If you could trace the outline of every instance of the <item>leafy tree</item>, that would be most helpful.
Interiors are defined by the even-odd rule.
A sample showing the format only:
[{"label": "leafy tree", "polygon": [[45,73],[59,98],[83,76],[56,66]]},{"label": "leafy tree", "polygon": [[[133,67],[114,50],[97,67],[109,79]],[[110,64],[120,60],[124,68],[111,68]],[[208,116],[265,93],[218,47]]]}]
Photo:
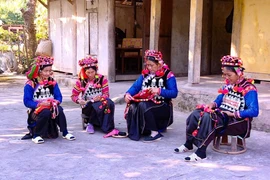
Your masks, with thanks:
[{"label": "leafy tree", "polygon": [[23,22],[24,22],[20,11],[18,7],[25,8],[26,6],[26,4],[25,0],[16,0],[12,1],[12,3],[8,0],[0,0],[0,18],[3,22],[5,24],[23,24]]},{"label": "leafy tree", "polygon": [[48,12],[47,8],[45,8],[42,4],[38,3],[36,9],[35,23],[36,25],[36,37],[38,42],[41,39],[48,39],[48,16]]},{"label": "leafy tree", "polygon": [[[24,33],[18,34],[14,34],[10,32],[0,29],[0,50],[5,51],[10,50],[9,46],[13,46],[14,42],[18,42],[19,38],[23,38],[24,48],[24,56],[22,60],[20,54],[18,50],[19,58],[19,62],[23,62],[23,67],[27,69],[32,62],[35,55],[36,48],[37,46],[37,42],[41,39],[48,39],[48,28],[47,9],[40,3],[38,3],[38,0],[12,0],[12,4],[10,0],[0,0],[0,19],[3,24],[16,24],[16,25],[20,24],[24,25]],[[44,3],[47,4],[47,0],[43,0]]]},{"label": "leafy tree", "polygon": [[26,53],[28,58],[32,59],[35,55],[35,51],[37,46],[36,33],[35,24],[34,24],[36,9],[37,0],[28,0],[27,4],[27,8],[23,9],[23,7],[21,10],[24,21],[26,34],[27,34],[27,39],[26,44],[28,52]]}]

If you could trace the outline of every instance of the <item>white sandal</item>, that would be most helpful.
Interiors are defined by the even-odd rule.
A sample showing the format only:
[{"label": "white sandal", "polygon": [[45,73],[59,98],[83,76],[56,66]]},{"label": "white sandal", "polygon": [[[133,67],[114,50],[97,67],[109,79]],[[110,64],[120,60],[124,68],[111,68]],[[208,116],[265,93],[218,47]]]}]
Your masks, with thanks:
[{"label": "white sandal", "polygon": [[198,157],[196,153],[192,153],[191,155],[185,158],[185,161],[188,162],[197,162],[205,159],[207,158],[200,158],[199,155]]},{"label": "white sandal", "polygon": [[68,140],[72,141],[76,139],[72,134],[68,133],[65,137],[64,135],[63,138]]},{"label": "white sandal", "polygon": [[37,144],[45,143],[44,142],[44,141],[40,136],[36,136],[38,137],[32,138],[32,141]]},{"label": "white sandal", "polygon": [[186,147],[184,146],[186,145],[182,145],[179,147],[174,149],[174,152],[177,153],[184,153],[190,151],[192,150],[190,150]]}]

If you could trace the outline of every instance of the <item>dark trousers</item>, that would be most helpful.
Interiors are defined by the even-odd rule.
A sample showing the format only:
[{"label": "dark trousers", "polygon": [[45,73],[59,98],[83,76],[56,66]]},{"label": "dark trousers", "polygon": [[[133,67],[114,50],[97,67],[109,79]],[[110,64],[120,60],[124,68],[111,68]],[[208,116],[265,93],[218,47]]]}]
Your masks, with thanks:
[{"label": "dark trousers", "polygon": [[[204,146],[207,147],[211,142],[214,138],[215,136],[223,134],[235,135],[239,135],[244,137],[248,137],[250,132],[251,126],[251,121],[244,120],[242,119],[236,120],[235,118],[229,117],[227,122],[225,126],[224,122],[224,118],[220,116],[216,116],[215,114],[204,113],[202,117],[200,117],[201,110],[194,110],[189,116],[187,119],[186,124],[186,135],[187,139],[185,145],[188,149],[192,148],[193,144],[200,148]],[[192,133],[197,129],[199,120],[200,120],[200,124],[197,135],[193,137]],[[216,119],[217,123],[215,126],[215,121]]]},{"label": "dark trousers", "polygon": [[87,117],[87,123],[91,123],[93,125],[100,127],[103,132],[107,133],[111,131],[115,128],[114,119],[115,106],[113,101],[112,100],[108,98],[107,100],[106,98],[107,105],[110,110],[110,113],[106,113],[104,112],[105,108],[105,106],[101,104],[103,104],[103,102],[94,102],[96,103],[89,102],[82,110],[82,114]]},{"label": "dark trousers", "polygon": [[156,104],[152,101],[148,101],[146,102],[132,103],[129,107],[128,113],[126,117],[127,122],[128,136],[130,139],[138,141],[140,139],[141,135],[146,133],[146,134],[150,131],[158,131],[166,129],[167,127],[173,123],[172,112],[172,106],[171,106],[166,103]]},{"label": "dark trousers", "polygon": [[28,122],[29,126],[32,126],[33,131],[33,135],[34,137],[39,136],[44,136],[49,135],[48,131],[52,133],[53,133],[55,125],[58,125],[60,129],[61,132],[66,132],[67,130],[67,124],[65,115],[61,106],[58,106],[58,110],[59,112],[58,116],[54,119],[51,118],[52,114],[50,110],[49,109],[45,109],[41,111],[38,115],[34,114],[34,111],[31,112],[29,116]]}]

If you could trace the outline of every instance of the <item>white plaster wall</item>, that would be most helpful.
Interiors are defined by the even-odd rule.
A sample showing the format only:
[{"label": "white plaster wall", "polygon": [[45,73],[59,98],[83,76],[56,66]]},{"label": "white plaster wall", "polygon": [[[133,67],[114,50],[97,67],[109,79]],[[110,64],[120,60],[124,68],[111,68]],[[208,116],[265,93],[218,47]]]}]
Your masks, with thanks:
[{"label": "white plaster wall", "polygon": [[76,69],[77,73],[79,72],[80,68],[79,64],[78,66],[78,61],[83,58],[89,53],[88,50],[89,48],[88,33],[89,35],[87,26],[88,24],[87,16],[86,7],[85,9],[86,4],[85,0],[77,0],[77,16],[76,20],[77,24],[77,57],[75,61],[76,61]]},{"label": "white plaster wall", "polygon": [[54,67],[57,70],[70,73],[73,73],[74,65],[74,39],[73,34],[75,29],[74,28],[74,20],[72,19],[73,11],[73,5],[67,1],[65,0],[61,0],[57,1],[54,1],[50,2],[50,12],[49,16],[50,20],[50,39],[52,40],[53,46],[53,57],[55,58]]},{"label": "white plaster wall", "polygon": [[96,0],[93,6],[89,4],[86,4],[85,0],[77,0],[75,5],[73,5],[66,0],[58,0],[50,2],[50,37],[53,43],[53,55],[55,58],[55,69],[61,71],[75,74],[81,69],[78,65],[78,60],[82,59],[88,54],[96,55],[99,61],[99,73],[107,76],[110,82],[115,82],[115,54],[114,49],[115,45],[114,34],[114,1],[108,0]]},{"label": "white plaster wall", "polygon": [[61,71],[73,73],[74,50],[74,39],[73,34],[75,30],[74,27],[74,20],[72,19],[72,15],[74,15],[73,11],[74,9],[72,4],[65,0],[62,0],[62,15],[60,20],[62,24],[62,30],[61,28],[62,34],[62,48],[61,67]]},{"label": "white plaster wall", "polygon": [[61,63],[60,59],[61,61],[61,24],[60,19],[59,19],[61,11],[60,8],[60,1],[53,1],[48,5],[50,5],[49,8],[50,9],[49,14],[49,25],[50,27],[49,36],[52,41],[53,45],[52,47],[53,51],[52,55],[54,58],[54,64],[53,68],[56,70],[60,70]]}]

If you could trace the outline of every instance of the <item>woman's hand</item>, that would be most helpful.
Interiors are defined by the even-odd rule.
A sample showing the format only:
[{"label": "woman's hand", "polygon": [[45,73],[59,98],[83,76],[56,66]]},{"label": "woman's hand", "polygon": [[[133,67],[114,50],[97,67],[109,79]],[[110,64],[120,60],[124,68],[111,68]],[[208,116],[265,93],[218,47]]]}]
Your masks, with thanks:
[{"label": "woman's hand", "polygon": [[41,106],[50,106],[50,102],[48,101],[42,101],[42,102],[38,104]]},{"label": "woman's hand", "polygon": [[233,113],[229,111],[222,111],[220,112],[225,113],[230,117],[234,117],[234,113]]},{"label": "woman's hand", "polygon": [[216,105],[215,104],[214,102],[211,103],[205,106],[205,108],[212,109],[214,109]]},{"label": "woman's hand", "polygon": [[160,91],[160,88],[156,88],[154,87],[149,89],[151,93],[155,95],[159,95]]},{"label": "woman's hand", "polygon": [[101,96],[97,96],[93,98],[94,102],[100,101],[101,100]]},{"label": "woman's hand", "polygon": [[86,105],[86,101],[81,99],[78,99],[77,102],[81,105]]},{"label": "woman's hand", "polygon": [[133,97],[128,93],[126,93],[125,96],[125,101],[126,103],[130,103],[130,100],[133,100]]}]

